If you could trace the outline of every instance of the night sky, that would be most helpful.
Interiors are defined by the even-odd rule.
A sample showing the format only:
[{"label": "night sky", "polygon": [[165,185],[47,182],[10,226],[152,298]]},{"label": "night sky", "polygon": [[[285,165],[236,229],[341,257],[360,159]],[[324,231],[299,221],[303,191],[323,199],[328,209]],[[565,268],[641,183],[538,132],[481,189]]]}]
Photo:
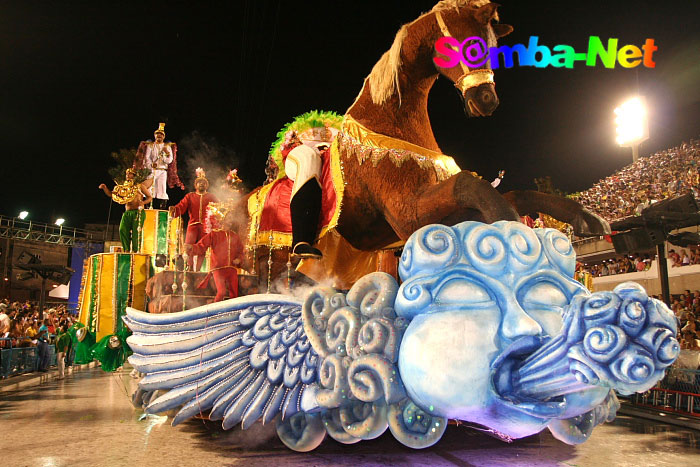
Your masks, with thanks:
[{"label": "night sky", "polygon": [[[11,216],[26,208],[35,220],[49,222],[64,216],[68,226],[82,227],[85,222],[106,222],[110,201],[96,188],[102,182],[112,185],[106,169],[114,164],[108,154],[150,138],[159,121],[167,122],[167,139],[178,142],[181,175],[190,190],[193,164],[204,163],[225,168],[238,167],[241,176],[251,188],[263,182],[267,153],[277,131],[295,116],[313,108],[346,112],[376,60],[389,48],[398,28],[431,8],[436,1],[269,1],[257,0],[222,2],[27,2],[0,2],[0,139],[3,163],[0,178],[1,214]],[[646,96],[650,112],[650,139],[642,145],[642,155],[700,136],[700,1],[517,1],[501,0],[500,21],[514,26],[516,31],[499,44],[526,44],[532,34],[544,45],[567,44],[584,51],[591,35],[620,38],[620,43],[641,46],[648,37],[656,39],[656,69],[587,67],[580,63],[572,70],[528,67],[496,70],[495,79],[501,104],[492,117],[467,119],[451,83],[438,79],[429,103],[432,126],[442,150],[464,167],[492,179],[500,168],[508,170],[500,190],[535,189],[533,178],[549,174],[558,188],[571,192],[581,190],[631,161],[631,151],[614,144],[613,108],[637,91]],[[177,201],[185,193],[173,188],[170,199]],[[117,222],[122,208],[113,209],[112,222]]]}]

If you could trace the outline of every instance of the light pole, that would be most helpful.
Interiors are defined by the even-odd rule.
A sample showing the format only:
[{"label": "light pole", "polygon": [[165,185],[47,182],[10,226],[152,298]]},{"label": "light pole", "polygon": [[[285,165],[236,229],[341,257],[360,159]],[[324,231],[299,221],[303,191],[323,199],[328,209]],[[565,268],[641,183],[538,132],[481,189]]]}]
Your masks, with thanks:
[{"label": "light pole", "polygon": [[632,147],[633,162],[636,162],[639,156],[639,145],[649,137],[648,132],[648,122],[645,98],[638,96],[627,100],[614,110],[615,115],[616,133],[617,134],[616,141],[621,147]]},{"label": "light pole", "polygon": [[11,274],[8,273],[8,266],[11,266],[13,252],[14,240],[10,240],[14,238],[15,219],[19,218],[21,220],[25,220],[29,215],[29,211],[23,210],[15,217],[13,217],[10,229],[10,236],[9,234],[6,241],[5,256],[3,266],[3,288],[8,297],[11,301],[11,291],[12,287]]},{"label": "light pole", "polygon": [[[55,221],[55,225],[59,226],[59,237],[63,236],[62,235],[62,225],[64,224],[65,220],[64,218],[59,218]],[[59,240],[60,242],[60,239]]]}]

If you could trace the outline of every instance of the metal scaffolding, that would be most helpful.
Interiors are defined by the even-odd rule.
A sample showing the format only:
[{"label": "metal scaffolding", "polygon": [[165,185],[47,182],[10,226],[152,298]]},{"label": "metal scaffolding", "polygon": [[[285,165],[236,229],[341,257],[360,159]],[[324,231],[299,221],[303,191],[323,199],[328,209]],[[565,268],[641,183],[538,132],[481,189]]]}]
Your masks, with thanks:
[{"label": "metal scaffolding", "polygon": [[76,243],[95,243],[104,241],[103,237],[98,239],[98,235],[87,230],[22,220],[17,218],[12,217],[0,216],[0,238],[40,242],[69,246],[73,246]]}]

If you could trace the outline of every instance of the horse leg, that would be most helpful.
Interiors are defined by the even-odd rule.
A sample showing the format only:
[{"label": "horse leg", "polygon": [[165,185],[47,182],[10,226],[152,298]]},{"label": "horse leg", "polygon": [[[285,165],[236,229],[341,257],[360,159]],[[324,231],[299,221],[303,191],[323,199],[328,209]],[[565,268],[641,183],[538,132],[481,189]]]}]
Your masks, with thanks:
[{"label": "horse leg", "polygon": [[572,225],[575,234],[580,237],[609,235],[611,231],[608,222],[599,216],[589,211],[576,201],[556,195],[528,190],[510,191],[503,195],[522,216],[534,212],[541,212],[551,216],[558,220]]},{"label": "horse leg", "polygon": [[520,217],[511,204],[504,200],[500,193],[493,188],[490,183],[474,176],[468,172],[461,172],[440,183],[426,187],[418,196],[413,203],[413,215],[400,218],[390,208],[386,218],[399,236],[405,240],[416,230],[426,225],[434,223],[440,223],[451,225],[468,220],[475,220],[487,223],[492,223],[500,220],[519,221]]}]

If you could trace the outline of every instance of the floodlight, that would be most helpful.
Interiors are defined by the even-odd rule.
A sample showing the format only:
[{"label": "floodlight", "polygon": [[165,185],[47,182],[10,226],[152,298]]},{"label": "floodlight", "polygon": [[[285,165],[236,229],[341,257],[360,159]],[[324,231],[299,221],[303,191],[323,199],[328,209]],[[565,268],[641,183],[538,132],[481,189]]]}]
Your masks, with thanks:
[{"label": "floodlight", "polygon": [[21,211],[18,216],[18,218],[22,220],[26,219],[29,214],[28,211]]},{"label": "floodlight", "polygon": [[63,224],[65,221],[65,219],[63,218],[58,218],[55,222],[55,224],[59,226],[63,225]]},{"label": "floodlight", "polygon": [[615,120],[616,126],[616,142],[621,146],[626,146],[630,147],[639,144],[648,138],[648,123],[646,105],[643,97],[635,97],[626,101],[614,110],[616,116]]}]

